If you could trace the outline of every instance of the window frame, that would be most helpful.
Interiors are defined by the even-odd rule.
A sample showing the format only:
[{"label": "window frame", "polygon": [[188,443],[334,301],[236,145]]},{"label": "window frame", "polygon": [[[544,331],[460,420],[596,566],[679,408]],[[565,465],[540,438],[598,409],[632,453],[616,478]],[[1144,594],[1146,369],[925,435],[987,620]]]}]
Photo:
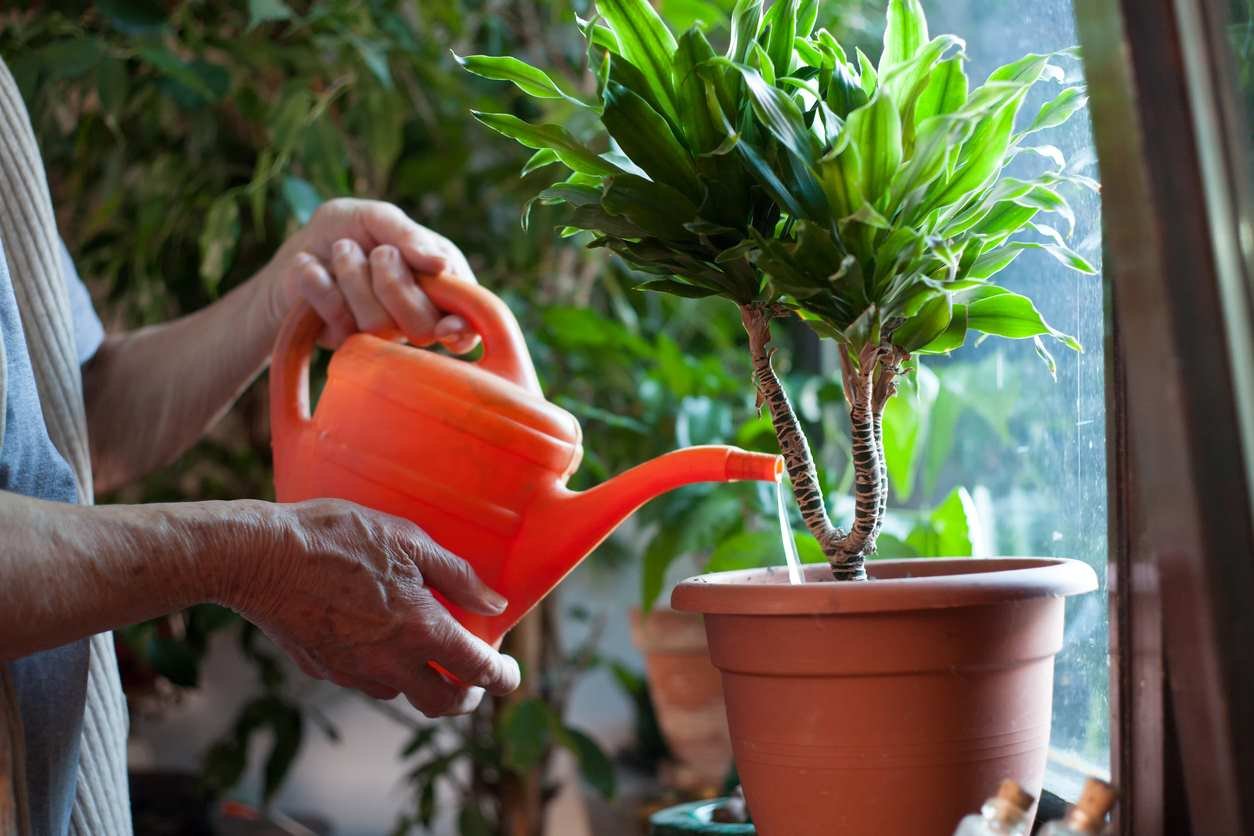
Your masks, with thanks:
[{"label": "window frame", "polygon": [[1245,124],[1223,41],[1227,7],[1190,0],[1096,0],[1076,5],[1104,194],[1103,217],[1108,293],[1108,472],[1111,516],[1112,768],[1122,794],[1116,831],[1127,836],[1157,836],[1254,832],[1254,745],[1254,680],[1254,515],[1251,492],[1254,432],[1250,278],[1240,245],[1240,210],[1247,208],[1246,154],[1237,127]]}]

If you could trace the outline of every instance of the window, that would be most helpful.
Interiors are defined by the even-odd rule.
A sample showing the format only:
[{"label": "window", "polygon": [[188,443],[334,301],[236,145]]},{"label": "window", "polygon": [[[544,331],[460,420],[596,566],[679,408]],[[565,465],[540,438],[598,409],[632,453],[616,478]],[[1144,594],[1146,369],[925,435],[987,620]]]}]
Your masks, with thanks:
[{"label": "window", "polygon": [[[971,344],[944,361],[931,361],[940,383],[940,399],[951,398],[950,407],[939,401],[932,411],[933,423],[953,420],[952,442],[932,427],[930,444],[954,445],[929,492],[932,501],[958,486],[966,487],[974,498],[984,533],[972,539],[976,548],[988,554],[1065,556],[1087,561],[1103,581],[1100,591],[1068,602],[1065,645],[1056,662],[1051,766],[1045,786],[1064,797],[1074,797],[1085,774],[1106,773],[1110,767],[1108,637],[1106,592],[1107,528],[1106,440],[1102,277],[1073,274],[1042,251],[1025,252],[1003,275],[1006,286],[1032,296],[1051,325],[1078,338],[1085,353],[1058,350],[1056,383],[1029,341]],[[984,0],[926,3],[932,33],[957,32],[967,40],[972,86],[998,66],[1027,53],[1063,49],[1077,43],[1072,6],[1067,0],[1042,0],[1029,4]],[[1100,196],[1083,188],[1063,187],[1077,215],[1071,245],[1092,264],[1101,266]],[[1098,177],[1088,113],[1081,113],[1043,139],[1063,151],[1069,173]],[[1023,107],[1027,118],[1060,87],[1042,83]],[[1080,61],[1061,56],[1056,62],[1066,71],[1065,85],[1083,84]],[[1036,171],[1049,164],[1036,154],[1022,153],[1017,164]],[[1048,222],[1066,233],[1066,225],[1051,218]]]}]

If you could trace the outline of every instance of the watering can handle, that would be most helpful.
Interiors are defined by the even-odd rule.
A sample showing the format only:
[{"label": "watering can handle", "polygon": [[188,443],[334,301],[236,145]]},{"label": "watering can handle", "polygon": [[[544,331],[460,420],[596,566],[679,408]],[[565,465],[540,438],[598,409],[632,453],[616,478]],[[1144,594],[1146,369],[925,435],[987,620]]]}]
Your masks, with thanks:
[{"label": "watering can handle", "polygon": [[[512,382],[538,396],[541,392],[522,331],[509,308],[492,292],[474,283],[441,274],[419,277],[420,286],[440,310],[462,317],[483,340],[483,356],[477,363],[483,369]],[[323,327],[322,319],[307,304],[301,303],[292,309],[283,323],[276,341],[270,374],[271,409],[277,432],[281,435],[297,430],[310,420],[309,389],[309,361],[315,342]]]}]

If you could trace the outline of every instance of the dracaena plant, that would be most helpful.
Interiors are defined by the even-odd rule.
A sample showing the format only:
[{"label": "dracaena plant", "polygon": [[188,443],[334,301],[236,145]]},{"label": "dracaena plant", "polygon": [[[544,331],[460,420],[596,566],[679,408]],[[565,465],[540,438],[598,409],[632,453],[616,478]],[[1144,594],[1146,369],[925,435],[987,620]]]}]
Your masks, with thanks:
[{"label": "dracaena plant", "polygon": [[[594,117],[609,141],[591,146],[558,124],[531,124],[508,114],[475,113],[484,124],[537,150],[531,166],[561,163],[571,175],[538,195],[539,201],[569,206],[566,234],[582,230],[640,270],[659,275],[641,288],[691,297],[721,295],[740,307],[760,403],[769,410],[803,519],[840,580],[863,579],[883,518],[888,488],[881,430],[883,409],[915,355],[951,352],[973,334],[1032,340],[1052,374],[1048,340],[1079,350],[1077,341],[1049,326],[1030,299],[994,284],[995,276],[1026,249],[1042,249],[1081,273],[1095,272],[1054,227],[1037,220],[1048,213],[1071,227],[1075,220],[1060,186],[1098,187],[1094,181],[1066,172],[1062,153],[1035,136],[1068,120],[1086,101],[1082,86],[1064,87],[1029,118],[1020,114],[1030,89],[1039,82],[1062,82],[1071,51],[1029,55],[997,69],[977,88],[968,83],[964,42],[953,34],[930,38],[919,0],[890,0],[881,58],[848,54],[827,30],[814,30],[819,0],[778,0],[764,11],[762,0],[739,0],[732,13],[727,47],[717,52],[695,27],[677,39],[646,0],[598,0],[596,18],[581,22],[599,97],[590,103],[570,94],[542,71],[509,57],[474,56],[461,60],[467,69]],[[848,531],[829,519],[807,440],[772,365],[771,321],[796,315],[821,336],[837,342],[851,424],[856,503]],[[1008,176],[1009,165],[1027,151],[1037,173],[1025,179]]]}]

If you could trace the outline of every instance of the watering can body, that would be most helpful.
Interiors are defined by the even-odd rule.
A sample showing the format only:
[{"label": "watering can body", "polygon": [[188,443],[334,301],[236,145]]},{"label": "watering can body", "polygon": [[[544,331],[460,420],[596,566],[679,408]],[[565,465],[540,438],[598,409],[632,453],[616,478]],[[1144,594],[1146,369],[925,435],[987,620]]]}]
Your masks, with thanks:
[{"label": "watering can body", "polygon": [[779,457],[716,446],[682,449],[637,467],[587,492],[572,492],[565,485],[582,458],[581,429],[573,415],[543,399],[521,330],[506,306],[486,289],[452,277],[423,277],[423,288],[439,308],[462,316],[483,339],[483,356],[476,363],[358,333],[333,354],[315,414],[309,412],[308,375],[310,355],[323,323],[307,307],[292,311],[279,334],[271,367],[271,416],[277,499],[283,503],[323,497],[340,498],[416,522],[439,544],[467,560],[488,585],[510,600],[507,610],[494,618],[467,612],[441,599],[457,619],[482,639],[494,644],[637,507],[659,493],[690,482],[778,478],[783,466]]}]

